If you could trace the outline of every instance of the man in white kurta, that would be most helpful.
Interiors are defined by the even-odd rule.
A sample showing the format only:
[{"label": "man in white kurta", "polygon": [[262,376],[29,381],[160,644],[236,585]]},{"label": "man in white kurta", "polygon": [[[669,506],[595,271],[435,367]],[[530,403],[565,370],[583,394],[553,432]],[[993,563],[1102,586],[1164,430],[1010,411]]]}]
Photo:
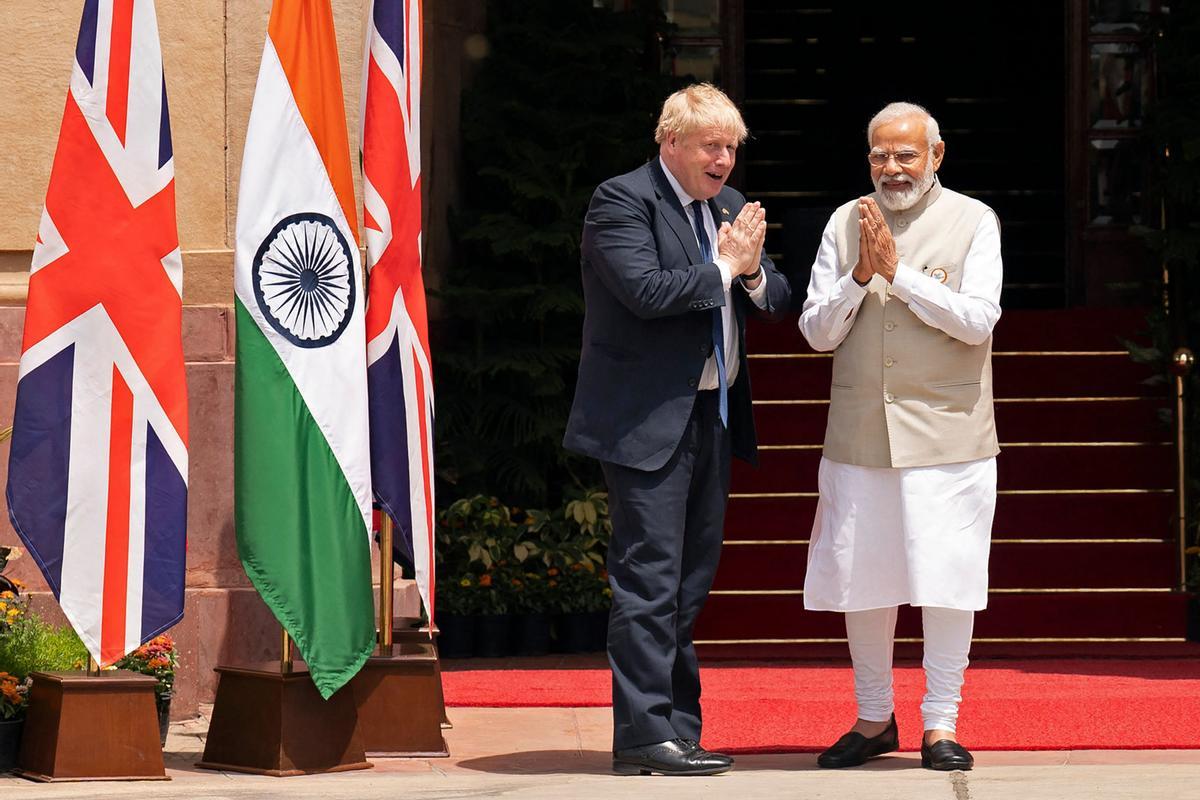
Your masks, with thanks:
[{"label": "man in white kurta", "polygon": [[819,477],[820,497],[812,531],[804,595],[806,609],[845,612],[859,717],[852,729],[817,759],[823,767],[850,767],[898,748],[891,675],[896,609],[901,603],[922,607],[927,692],[921,708],[924,724],[922,765],[936,769],[970,769],[974,759],[956,740],[955,730],[975,611],[986,607],[988,554],[995,502],[997,442],[992,407],[991,332],[999,317],[1002,269],[998,220],[985,204],[943,188],[935,176],[946,150],[935,120],[920,106],[895,102],[879,112],[868,127],[869,161],[876,192],[838,208],[824,230],[799,324],[806,339],[818,351],[834,351],[830,413]]}]

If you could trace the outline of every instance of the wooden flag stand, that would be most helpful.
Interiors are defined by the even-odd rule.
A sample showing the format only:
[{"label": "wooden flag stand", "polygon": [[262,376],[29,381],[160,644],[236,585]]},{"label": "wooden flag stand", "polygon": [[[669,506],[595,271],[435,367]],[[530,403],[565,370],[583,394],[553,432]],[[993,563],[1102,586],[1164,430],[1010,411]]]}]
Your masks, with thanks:
[{"label": "wooden flag stand", "polygon": [[169,780],[165,772],[155,702],[156,679],[122,670],[96,674],[85,672],[34,672],[28,713],[25,723],[15,772],[23,777],[42,782],[116,780]]},{"label": "wooden flag stand", "polygon": [[326,700],[318,692],[307,669],[292,665],[290,637],[283,631],[283,655],[279,662],[242,667],[218,666],[215,670],[220,677],[203,758],[196,765],[202,768],[282,777],[372,768],[365,758],[362,740],[358,732],[353,693],[344,687]]},{"label": "wooden flag stand", "polygon": [[445,715],[440,668],[433,628],[393,630],[393,590],[394,566],[392,558],[393,522],[385,512],[380,537],[381,558],[379,652],[371,657],[350,683],[357,708],[358,727],[367,755],[373,757],[444,757],[449,755],[441,730]]}]

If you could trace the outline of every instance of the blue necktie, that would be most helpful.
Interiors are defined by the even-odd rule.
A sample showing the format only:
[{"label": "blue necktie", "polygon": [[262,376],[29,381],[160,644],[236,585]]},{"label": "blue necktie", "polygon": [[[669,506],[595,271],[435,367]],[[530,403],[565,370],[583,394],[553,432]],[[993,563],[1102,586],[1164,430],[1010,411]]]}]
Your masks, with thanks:
[{"label": "blue necktie", "polygon": [[[712,339],[717,368],[719,388],[719,412],[723,426],[728,427],[728,391],[724,349],[723,321],[721,307],[712,310]],[[696,200],[691,203],[694,225],[702,257],[706,264],[714,260],[710,241],[705,230],[702,201]]]}]

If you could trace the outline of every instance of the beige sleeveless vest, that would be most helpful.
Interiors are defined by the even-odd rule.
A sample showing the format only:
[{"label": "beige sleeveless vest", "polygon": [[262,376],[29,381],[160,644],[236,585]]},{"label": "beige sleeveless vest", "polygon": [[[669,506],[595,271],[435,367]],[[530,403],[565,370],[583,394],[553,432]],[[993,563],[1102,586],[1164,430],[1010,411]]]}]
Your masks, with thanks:
[{"label": "beige sleeveless vest", "polygon": [[[823,454],[832,461],[863,466],[905,468],[962,462],[993,456],[999,452],[993,414],[991,340],[971,346],[921,321],[902,301],[893,296],[887,280],[875,274],[849,333],[834,353],[830,408]],[[938,181],[914,208],[895,213],[878,204],[895,240],[899,259],[907,266],[942,281],[955,291],[959,290],[964,262],[980,219],[990,210],[985,204],[941,187]],[[856,199],[838,208],[834,215],[840,276],[851,271],[858,260],[859,217]]]}]

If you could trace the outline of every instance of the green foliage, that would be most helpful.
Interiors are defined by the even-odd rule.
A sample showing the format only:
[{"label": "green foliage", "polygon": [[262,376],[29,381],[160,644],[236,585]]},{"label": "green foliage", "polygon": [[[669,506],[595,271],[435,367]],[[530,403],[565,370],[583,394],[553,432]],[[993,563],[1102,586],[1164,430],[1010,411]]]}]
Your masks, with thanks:
[{"label": "green foliage", "polygon": [[[1148,118],[1147,131],[1152,140],[1155,157],[1149,167],[1156,194],[1154,207],[1163,209],[1166,223],[1162,229],[1140,231],[1169,271],[1169,287],[1162,287],[1163,306],[1152,310],[1147,320],[1153,344],[1150,348],[1130,348],[1134,360],[1159,366],[1162,381],[1173,381],[1170,358],[1177,347],[1185,346],[1200,354],[1200,52],[1195,43],[1200,40],[1200,3],[1171,3],[1170,12],[1162,15],[1154,44],[1159,97]],[[1200,475],[1200,370],[1193,369],[1185,382],[1188,401],[1186,456],[1188,474],[1193,477],[1188,486],[1191,536],[1195,538],[1200,517],[1200,481],[1193,480]],[[1192,589],[1200,589],[1200,565],[1193,547],[1189,572]]]},{"label": "green foliage", "polygon": [[554,510],[532,509],[524,511],[506,506],[495,498],[481,495],[458,500],[439,515],[437,530],[437,585],[438,609],[451,614],[529,613],[601,610],[608,607],[610,595],[604,565],[611,532],[606,493],[598,490],[567,489],[564,501]]},{"label": "green foliage", "polygon": [[461,103],[465,170],[463,200],[451,216],[460,249],[439,293],[444,318],[436,330],[439,476],[453,496],[498,493],[532,507],[556,501],[551,488],[592,483],[598,479],[595,463],[566,453],[561,447],[578,358],[583,307],[579,283],[579,241],[583,217],[593,189],[602,181],[636,167],[652,155],[654,118],[669,87],[653,62],[653,38],[666,24],[656,1],[640,0],[629,13],[594,7],[592,0],[489,0],[488,54]]},{"label": "green foliage", "polygon": [[73,630],[67,626],[57,626],[44,621],[33,612],[21,619],[0,637],[0,672],[7,672],[23,681],[33,671],[56,671],[85,669],[88,659],[87,650]]}]

